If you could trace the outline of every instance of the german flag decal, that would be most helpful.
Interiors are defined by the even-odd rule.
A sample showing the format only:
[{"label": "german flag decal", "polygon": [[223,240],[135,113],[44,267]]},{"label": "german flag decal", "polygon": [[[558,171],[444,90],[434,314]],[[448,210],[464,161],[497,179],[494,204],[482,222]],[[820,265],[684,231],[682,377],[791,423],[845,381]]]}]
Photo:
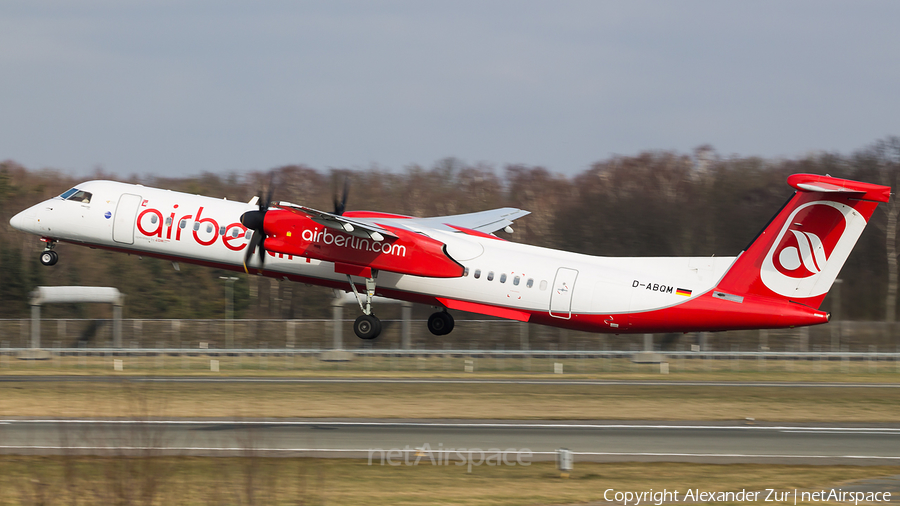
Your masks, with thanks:
[{"label": "german flag decal", "polygon": [[680,288],[676,288],[676,294],[678,295],[690,297],[692,293],[692,290]]}]

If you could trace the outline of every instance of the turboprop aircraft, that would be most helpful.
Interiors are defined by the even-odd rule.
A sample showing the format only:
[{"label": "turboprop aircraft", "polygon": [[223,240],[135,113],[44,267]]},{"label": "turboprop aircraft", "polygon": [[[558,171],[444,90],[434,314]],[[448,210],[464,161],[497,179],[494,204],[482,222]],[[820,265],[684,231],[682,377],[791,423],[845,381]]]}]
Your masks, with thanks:
[{"label": "turboprop aircraft", "polygon": [[795,193],[749,246],[735,257],[616,258],[584,255],[507,241],[493,235],[529,212],[510,207],[462,215],[421,218],[376,212],[344,211],[345,202],[337,202],[333,213],[284,202],[271,202],[271,189],[266,199],[243,203],[111,181],[89,181],[18,213],[9,221],[14,228],[40,236],[45,245],[40,261],[48,267],[58,262],[57,243],[64,242],[251,273],[274,278],[354,291],[362,313],[354,322],[354,331],[362,340],[378,337],[382,324],[373,313],[372,297],[376,295],[439,307],[427,322],[433,335],[447,335],[454,327],[450,309],[584,331],[611,333],[655,333],[791,327],[826,323],[830,315],[818,308],[878,204],[890,200],[890,187],[818,175],[794,174],[787,181]]}]

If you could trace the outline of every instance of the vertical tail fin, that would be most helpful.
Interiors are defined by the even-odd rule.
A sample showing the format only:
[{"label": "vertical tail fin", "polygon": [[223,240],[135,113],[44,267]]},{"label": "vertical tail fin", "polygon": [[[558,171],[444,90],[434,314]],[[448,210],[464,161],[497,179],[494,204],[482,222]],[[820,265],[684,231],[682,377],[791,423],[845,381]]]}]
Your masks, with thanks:
[{"label": "vertical tail fin", "polygon": [[888,202],[890,195],[890,187],[810,174],[794,174],[786,181],[798,191],[743,253],[735,261],[717,287],[721,291],[738,295],[753,295],[793,301],[817,309],[836,278],[879,202]]}]

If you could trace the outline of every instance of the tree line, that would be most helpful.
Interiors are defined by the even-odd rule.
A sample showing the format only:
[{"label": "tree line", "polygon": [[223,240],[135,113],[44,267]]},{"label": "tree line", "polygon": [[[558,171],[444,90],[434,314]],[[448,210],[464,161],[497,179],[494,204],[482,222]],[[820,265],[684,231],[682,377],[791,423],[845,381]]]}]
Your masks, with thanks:
[{"label": "tree line", "polygon": [[[791,173],[808,172],[896,186],[900,185],[900,137],[881,139],[850,154],[820,152],[800,158],[774,159],[721,155],[708,145],[688,153],[648,151],[631,156],[613,156],[597,162],[580,174],[568,178],[539,166],[509,165],[501,167],[468,164],[450,157],[427,167],[412,165],[400,171],[377,169],[362,171],[335,169],[322,171],[303,165],[290,165],[263,172],[212,174],[181,178],[149,176],[115,177],[98,170],[89,178],[77,179],[55,169],[30,170],[12,161],[0,162],[0,225],[5,233],[0,245],[0,318],[19,318],[28,316],[28,293],[39,285],[86,285],[115,286],[127,295],[125,316],[136,318],[224,318],[226,287],[218,277],[235,274],[199,266],[181,265],[179,271],[165,261],[61,244],[59,265],[48,268],[39,264],[38,255],[43,246],[36,237],[13,230],[7,221],[16,212],[60,193],[86,179],[113,179],[245,202],[276,180],[275,198],[331,211],[333,196],[342,191],[345,179],[349,181],[348,210],[372,210],[419,216],[457,214],[505,206],[518,207],[533,212],[516,223],[510,240],[593,255],[616,256],[732,256],[740,252],[793,193],[784,181]],[[894,321],[897,313],[898,267],[897,233],[900,204],[895,200],[880,206],[842,270],[841,314],[846,319]],[[330,290],[239,274],[235,287],[235,315],[239,318],[292,318],[329,317]],[[100,317],[106,309],[80,305],[45,308],[46,317]],[[836,305],[831,293],[822,307],[828,309]]]}]

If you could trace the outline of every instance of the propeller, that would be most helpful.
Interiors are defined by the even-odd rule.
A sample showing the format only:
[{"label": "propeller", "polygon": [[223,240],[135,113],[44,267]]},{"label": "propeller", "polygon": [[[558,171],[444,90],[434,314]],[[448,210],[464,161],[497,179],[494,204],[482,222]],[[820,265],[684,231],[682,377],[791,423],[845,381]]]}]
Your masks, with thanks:
[{"label": "propeller", "polygon": [[274,172],[270,178],[268,189],[264,199],[258,202],[258,210],[247,211],[241,216],[240,221],[244,226],[253,231],[250,243],[245,252],[243,264],[245,272],[249,273],[248,265],[252,257],[254,251],[258,252],[260,268],[261,271],[265,261],[265,253],[264,242],[265,238],[264,225],[264,221],[266,213],[271,203],[274,190]]},{"label": "propeller", "polygon": [[339,201],[336,190],[333,198],[334,206],[334,214],[340,216],[345,212],[346,208],[346,204],[349,193],[349,178],[345,176],[344,179],[343,192]]}]

